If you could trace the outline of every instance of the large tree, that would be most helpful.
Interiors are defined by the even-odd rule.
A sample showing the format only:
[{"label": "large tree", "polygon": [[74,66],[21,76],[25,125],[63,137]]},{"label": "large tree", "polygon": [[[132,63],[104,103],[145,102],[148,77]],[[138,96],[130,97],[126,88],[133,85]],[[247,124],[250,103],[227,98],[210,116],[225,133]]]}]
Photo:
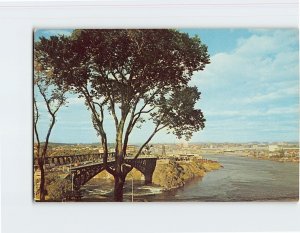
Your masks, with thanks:
[{"label": "large tree", "polygon": [[[126,176],[132,168],[124,163],[124,158],[126,154],[126,149],[133,129],[146,121],[153,123],[153,130],[135,155],[135,159],[140,155],[143,149],[159,131],[164,130],[173,133],[179,138],[185,136],[188,140],[194,131],[198,131],[204,127],[205,120],[201,110],[195,108],[195,103],[200,99],[200,93],[196,87],[190,87],[188,84],[194,72],[203,70],[209,62],[209,57],[206,45],[202,44],[199,37],[191,37],[187,34],[172,30],[74,30],[72,36],[68,37],[60,36],[54,36],[48,39],[42,37],[38,49],[47,54],[49,64],[53,69],[53,77],[58,85],[66,85],[69,90],[84,98],[87,106],[90,110],[94,127],[101,139],[101,144],[104,150],[104,164],[107,171],[114,176],[115,181],[114,194],[115,201],[123,201],[123,187]],[[105,116],[108,112],[113,118],[115,126],[115,161],[114,166],[108,166],[107,160],[108,144],[107,133],[105,129]]]}]

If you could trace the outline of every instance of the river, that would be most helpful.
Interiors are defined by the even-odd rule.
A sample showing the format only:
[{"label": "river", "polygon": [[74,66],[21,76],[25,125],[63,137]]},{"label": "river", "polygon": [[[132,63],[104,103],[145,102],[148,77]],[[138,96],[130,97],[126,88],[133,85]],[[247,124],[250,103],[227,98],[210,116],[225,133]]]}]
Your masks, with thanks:
[{"label": "river", "polygon": [[[183,187],[170,191],[164,191],[159,187],[154,185],[148,186],[143,185],[143,181],[127,181],[124,192],[124,201],[141,201],[235,201],[288,201],[290,200],[297,201],[299,194],[299,163],[284,162],[286,163],[266,160],[261,160],[233,155],[206,155],[205,158],[218,161],[224,167],[218,170],[209,172],[202,178],[195,179],[189,182]],[[81,201],[112,201],[113,182],[109,181],[99,181],[95,180],[84,186],[84,197]]]}]

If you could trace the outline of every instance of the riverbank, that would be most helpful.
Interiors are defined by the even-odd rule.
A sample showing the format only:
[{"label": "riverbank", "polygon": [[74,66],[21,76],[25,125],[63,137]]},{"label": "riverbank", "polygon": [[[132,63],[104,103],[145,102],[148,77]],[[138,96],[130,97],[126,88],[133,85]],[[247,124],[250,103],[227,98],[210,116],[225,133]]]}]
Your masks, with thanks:
[{"label": "riverbank", "polygon": [[260,157],[250,156],[249,157],[260,160],[267,160],[279,162],[286,162],[299,163],[299,156],[298,158],[296,157],[270,157],[264,156]]},{"label": "riverbank", "polygon": [[286,162],[299,163],[299,156],[288,156],[290,157],[285,156],[281,156],[277,153],[278,154],[271,153],[264,151],[253,152],[253,151],[232,151],[228,152],[207,152],[204,154],[211,155],[221,154],[225,156],[227,155],[234,156],[246,157],[259,160],[266,160],[280,162]]},{"label": "riverbank", "polygon": [[187,182],[197,177],[204,177],[207,172],[221,168],[221,164],[215,161],[209,160],[194,159],[189,161],[177,161],[167,160],[169,161],[159,160],[155,170],[153,174],[152,183],[161,186],[166,190],[168,190],[184,186],[186,182]]}]

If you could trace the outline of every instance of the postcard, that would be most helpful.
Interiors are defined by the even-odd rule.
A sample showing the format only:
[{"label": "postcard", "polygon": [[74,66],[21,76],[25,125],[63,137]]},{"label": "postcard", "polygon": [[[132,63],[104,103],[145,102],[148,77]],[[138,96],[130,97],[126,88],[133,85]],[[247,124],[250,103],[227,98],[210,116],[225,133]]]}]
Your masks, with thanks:
[{"label": "postcard", "polygon": [[33,52],[34,56],[33,73],[33,117],[32,122],[34,134],[33,175],[34,190],[33,199],[38,202],[183,202],[207,201],[212,202],[259,201],[299,201],[299,42],[298,29],[231,29],[185,28],[179,29],[36,29],[34,33]]}]

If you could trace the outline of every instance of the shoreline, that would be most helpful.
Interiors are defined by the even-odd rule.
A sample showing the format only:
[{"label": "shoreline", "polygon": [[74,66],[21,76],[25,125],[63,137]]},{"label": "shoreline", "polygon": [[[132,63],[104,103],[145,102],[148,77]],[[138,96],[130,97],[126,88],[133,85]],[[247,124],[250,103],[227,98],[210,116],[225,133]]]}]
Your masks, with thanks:
[{"label": "shoreline", "polygon": [[217,152],[213,153],[209,153],[205,152],[207,153],[203,153],[203,155],[208,155],[206,156],[215,155],[232,156],[236,156],[250,158],[257,160],[263,160],[279,162],[284,163],[288,162],[291,163],[299,163],[299,157],[273,157],[261,156],[259,157],[248,154],[250,153],[240,152],[221,152],[223,153]]}]

